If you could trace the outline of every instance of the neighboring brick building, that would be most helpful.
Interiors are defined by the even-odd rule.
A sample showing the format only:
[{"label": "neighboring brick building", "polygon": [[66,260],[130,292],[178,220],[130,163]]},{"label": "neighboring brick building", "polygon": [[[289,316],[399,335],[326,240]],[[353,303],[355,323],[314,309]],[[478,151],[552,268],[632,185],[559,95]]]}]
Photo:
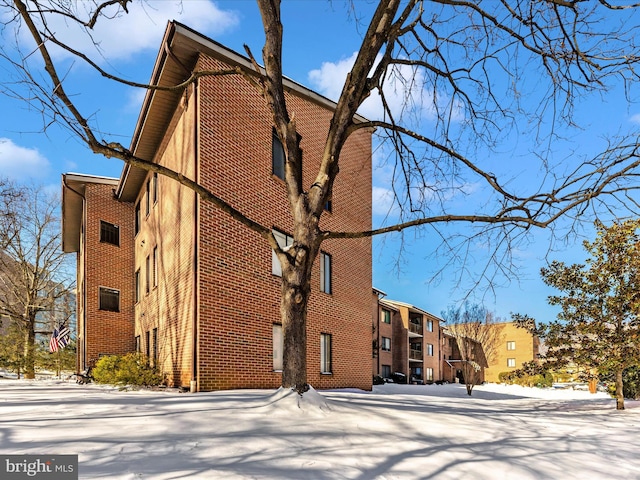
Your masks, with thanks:
[{"label": "neighboring brick building", "polygon": [[114,190],[118,183],[117,179],[66,173],[63,177],[63,195],[62,199],[63,221],[62,249],[66,252],[78,252],[76,309],[77,313],[77,366],[78,372],[95,363],[101,354],[123,354],[134,350],[134,318],[133,277],[133,205],[119,202],[114,197]]},{"label": "neighboring brick building", "polygon": [[539,359],[540,341],[538,337],[529,332],[527,329],[519,327],[513,322],[495,323],[496,328],[501,328],[503,340],[497,349],[495,357],[489,360],[489,366],[485,371],[485,380],[488,382],[499,382],[499,374],[502,372],[509,372],[522,367],[523,363]]},{"label": "neighboring brick building", "polygon": [[[202,391],[233,388],[269,388],[281,385],[280,268],[265,240],[173,180],[126,165],[119,180],[65,175],[64,221],[65,251],[78,251],[78,283],[85,295],[82,304],[78,300],[78,321],[85,348],[79,357],[80,367],[94,363],[100,354],[142,350],[166,373],[170,384]],[[290,239],[293,227],[284,184],[277,171],[279,141],[272,134],[272,117],[259,92],[241,74],[202,78],[183,92],[148,91],[130,147],[135,155],[165,165],[197,181],[260,224],[272,226],[283,246]],[[307,324],[308,382],[316,388],[353,387],[371,389],[371,239],[325,241],[314,269]],[[323,214],[322,228],[355,231],[371,229],[371,131],[361,130],[352,135],[341,154],[340,177],[334,184],[331,209]],[[241,69],[250,74],[254,71],[248,59],[177,23],[169,23],[150,83],[158,85],[174,85],[183,81],[194,69]],[[294,113],[304,155],[303,183],[309,186],[317,172],[334,104],[300,85],[285,79],[288,107]],[[100,285],[119,292],[119,312],[99,310],[97,291]],[[120,227],[120,247],[99,242],[100,221]]]},{"label": "neighboring brick building", "polygon": [[[378,346],[379,369],[374,368],[374,374],[378,373],[384,377],[390,360],[391,373],[398,372],[407,375],[409,381],[422,382],[428,383],[442,379],[442,366],[440,360],[441,330],[440,323],[442,319],[419,308],[409,304],[393,300],[379,298],[378,315],[374,317],[374,356],[376,352],[376,341]],[[387,318],[391,324],[386,323]]]},{"label": "neighboring brick building", "polygon": [[384,378],[391,378],[392,374],[403,367],[399,362],[394,363],[394,359],[393,354],[396,349],[392,348],[393,338],[393,326],[402,322],[399,310],[395,307],[389,304],[384,304],[379,300],[386,294],[374,288],[373,335],[373,368],[372,372],[374,376],[380,376]]}]

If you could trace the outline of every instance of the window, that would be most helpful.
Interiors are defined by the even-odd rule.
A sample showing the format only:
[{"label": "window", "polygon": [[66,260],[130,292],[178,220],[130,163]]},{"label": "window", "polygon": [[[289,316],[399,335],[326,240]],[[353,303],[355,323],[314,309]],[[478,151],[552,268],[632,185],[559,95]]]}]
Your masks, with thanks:
[{"label": "window", "polygon": [[321,352],[320,365],[321,369],[321,373],[332,373],[332,357],[331,359],[332,347],[331,334],[325,334],[324,332],[321,336],[321,342],[320,346]]},{"label": "window", "polygon": [[331,255],[321,252],[320,257],[320,291],[325,293],[332,294],[331,275]]},{"label": "window", "polygon": [[135,351],[139,353],[141,352],[141,339],[139,335],[135,337]]},{"label": "window", "polygon": [[158,331],[157,327],[152,330],[152,363],[153,366],[157,366],[158,358]]},{"label": "window", "polygon": [[158,195],[157,196],[158,190],[158,173],[154,171],[152,178],[152,198],[154,206],[157,203]]},{"label": "window", "polygon": [[507,344],[507,350],[515,350],[516,348],[516,342],[514,341],[508,341]]},{"label": "window", "polygon": [[135,293],[134,291],[135,297],[135,303],[139,302],[141,298],[141,293],[140,288],[141,290],[140,279],[140,270],[138,269],[135,273]]},{"label": "window", "polygon": [[426,330],[429,332],[433,332],[433,321],[431,320],[426,320]]},{"label": "window", "polygon": [[104,243],[108,243],[119,247],[119,238],[120,240],[119,231],[119,226],[104,221],[100,221],[100,242]]},{"label": "window", "polygon": [[285,176],[285,154],[283,146],[274,128],[272,134],[272,173],[279,178],[284,180]]},{"label": "window", "polygon": [[391,349],[391,339],[386,337],[382,337],[381,348],[384,351],[390,351]]},{"label": "window", "polygon": [[282,371],[283,367],[283,355],[284,341],[283,336],[282,325],[278,324],[273,324],[273,369],[275,371]]},{"label": "window", "polygon": [[120,311],[119,304],[119,291],[117,290],[104,287],[99,287],[99,309],[107,311],[118,312]]},{"label": "window", "polygon": [[382,312],[382,322],[388,324],[392,323],[391,322],[391,313],[389,310],[383,309]]},{"label": "window", "polygon": [[330,199],[325,203],[324,210],[325,210],[329,212],[332,212],[332,200]]},{"label": "window", "polygon": [[[280,232],[276,230],[273,230],[273,233],[280,247],[284,248],[293,244],[293,237]],[[282,271],[280,262],[275,252],[272,250],[272,275],[282,276]]]},{"label": "window", "polygon": [[385,378],[390,378],[391,376],[391,366],[389,365],[382,365],[381,368],[382,366],[381,376]]},{"label": "window", "polygon": [[150,256],[146,256],[145,267],[145,294],[148,295],[150,291],[151,275],[151,267]]},{"label": "window", "polygon": [[433,356],[433,345],[431,344],[426,344],[427,350],[427,352],[426,352],[428,356]]},{"label": "window", "polygon": [[149,178],[146,183],[145,207],[145,214],[147,217],[150,213],[151,192],[151,181]]},{"label": "window", "polygon": [[507,361],[507,366],[510,367],[516,367],[516,362],[515,358],[508,358]]},{"label": "window", "polygon": [[134,229],[134,236],[138,234],[140,230],[141,220],[140,203],[139,205],[139,201],[135,206]]},{"label": "window", "polygon": [[156,245],[153,250],[152,265],[152,277],[153,281],[152,283],[153,287],[157,287],[158,283],[158,249]]},{"label": "window", "polygon": [[145,335],[145,352],[148,359],[151,357],[151,348],[150,335],[150,331],[147,331]]},{"label": "window", "polygon": [[431,368],[427,367],[426,369],[425,367],[425,381],[433,381],[433,368]]}]

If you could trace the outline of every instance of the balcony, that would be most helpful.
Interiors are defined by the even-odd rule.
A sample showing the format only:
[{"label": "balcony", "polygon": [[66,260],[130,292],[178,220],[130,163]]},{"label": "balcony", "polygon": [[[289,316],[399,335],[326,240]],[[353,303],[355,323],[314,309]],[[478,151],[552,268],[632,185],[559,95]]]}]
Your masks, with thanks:
[{"label": "balcony", "polygon": [[409,360],[418,361],[423,361],[423,352],[424,351],[411,348],[409,352]]},{"label": "balcony", "polygon": [[423,329],[422,324],[418,324],[409,322],[409,336],[412,337],[422,336],[423,334]]}]

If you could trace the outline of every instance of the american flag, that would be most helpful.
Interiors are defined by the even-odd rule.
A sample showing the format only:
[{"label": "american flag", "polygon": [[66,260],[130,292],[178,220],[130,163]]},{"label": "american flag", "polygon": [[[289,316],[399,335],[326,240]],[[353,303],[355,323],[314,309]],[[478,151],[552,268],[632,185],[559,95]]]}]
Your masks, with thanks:
[{"label": "american flag", "polygon": [[66,326],[62,326],[58,327],[55,327],[52,333],[49,344],[50,352],[56,352],[60,349],[64,348],[68,345],[70,336],[70,329]]}]

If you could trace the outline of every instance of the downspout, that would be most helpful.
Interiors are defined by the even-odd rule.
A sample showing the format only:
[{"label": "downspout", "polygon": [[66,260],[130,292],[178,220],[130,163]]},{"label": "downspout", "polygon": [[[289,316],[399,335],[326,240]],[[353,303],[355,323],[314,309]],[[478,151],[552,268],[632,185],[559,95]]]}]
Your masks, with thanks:
[{"label": "downspout", "polygon": [[380,354],[381,350],[380,345],[381,347],[380,320],[381,309],[380,300],[380,296],[378,296],[377,315],[377,326],[376,324],[377,334],[376,346],[377,352],[377,375],[381,375],[381,365]]},{"label": "downspout", "polygon": [[[193,268],[193,296],[194,301],[192,325],[192,375],[190,385],[190,392],[194,393],[199,390],[198,379],[198,358],[199,314],[199,235],[200,231],[199,226],[199,196],[194,192],[194,223]],[[198,89],[199,81],[197,78],[193,84],[194,121],[195,119],[194,132],[194,177],[197,183],[200,183],[199,154],[199,100]]]},{"label": "downspout", "polygon": [[[83,269],[81,278],[83,279],[82,286],[82,301],[83,305],[82,326],[83,336],[82,357],[78,363],[82,365],[77,364],[78,369],[78,373],[87,369],[87,321],[86,323],[87,311],[86,278],[86,258],[84,258],[82,263]],[[84,226],[86,226],[86,199],[85,195],[71,187],[67,182],[66,175],[62,175],[62,179],[64,187],[81,197],[83,206],[82,211],[81,236],[81,244],[86,245],[83,238]],[[76,316],[78,312],[77,299],[77,293],[76,296]],[[76,285],[76,293],[78,289],[78,285]],[[76,279],[78,278],[77,271],[76,273]],[[76,322],[79,321],[76,317]]]},{"label": "downspout", "polygon": [[82,240],[83,247],[82,276],[82,287],[83,309],[82,321],[83,327],[83,341],[82,364],[82,371],[86,371],[89,376],[87,358],[87,340],[88,336],[87,327],[87,287],[86,289],[87,271],[86,244],[86,232],[87,210],[86,199],[83,195],[83,216],[81,229],[83,233],[81,234]]}]

